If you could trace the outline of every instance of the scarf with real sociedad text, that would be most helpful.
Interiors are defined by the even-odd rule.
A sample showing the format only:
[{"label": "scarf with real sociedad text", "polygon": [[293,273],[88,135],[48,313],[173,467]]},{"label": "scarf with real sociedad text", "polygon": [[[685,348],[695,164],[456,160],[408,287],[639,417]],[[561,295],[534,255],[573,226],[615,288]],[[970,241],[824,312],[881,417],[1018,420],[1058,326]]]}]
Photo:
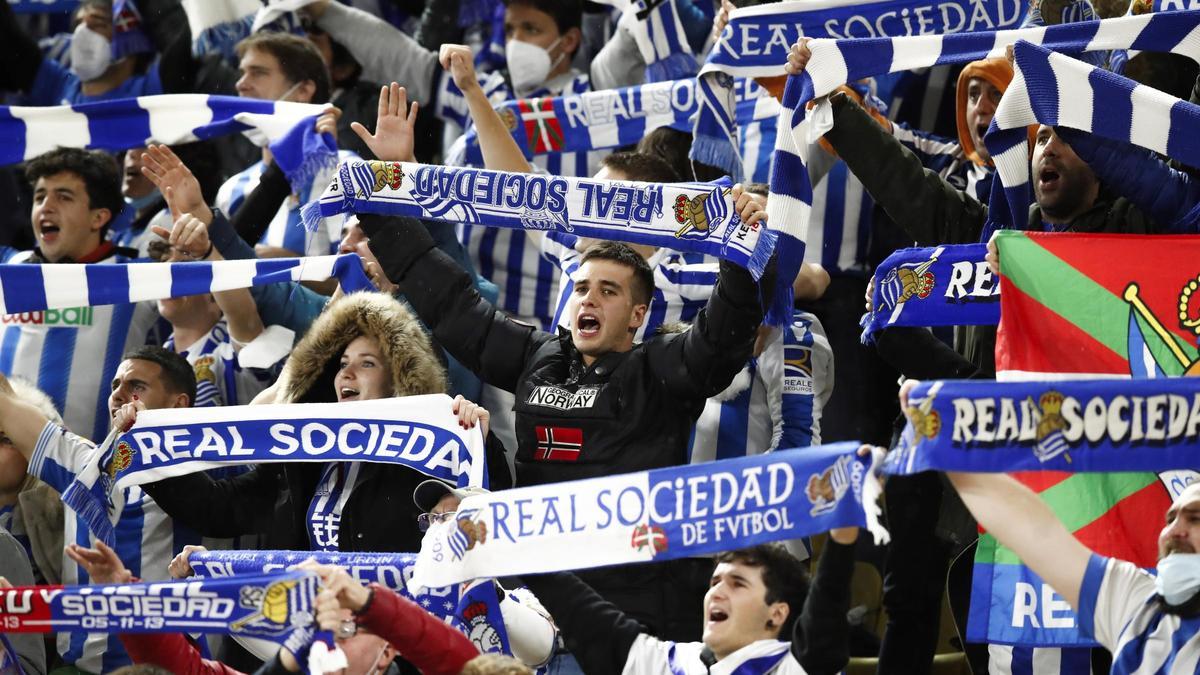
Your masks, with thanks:
[{"label": "scarf with real sociedad text", "polygon": [[[727,178],[713,183],[683,183],[665,184],[542,175],[406,163],[357,160],[342,163],[333,182],[318,200],[303,207],[301,216],[307,227],[335,214],[360,213],[405,216],[492,227],[552,231],[707,254],[727,259],[747,268],[756,279],[761,278],[775,245],[775,232],[761,222],[749,225],[742,221],[733,204]],[[781,261],[775,296],[785,295],[790,306],[791,281],[801,261]]]},{"label": "scarf with real sociedad text", "polygon": [[[692,159],[721,168],[738,179],[737,130],[742,122],[736,114],[733,78],[765,78],[775,80],[786,76],[784,69],[791,46],[801,37],[842,39],[883,38],[923,36],[1002,29],[1019,26],[1024,17],[1027,3],[1020,0],[954,0],[933,5],[925,0],[887,0],[883,2],[861,3],[856,0],[827,2],[818,7],[804,0],[798,0],[737,9],[730,13],[729,22],[709,54],[698,78],[699,114],[696,119]],[[861,78],[856,76],[846,79],[847,84]]]},{"label": "scarf with real sociedad text", "polygon": [[201,578],[219,578],[251,574],[262,574],[284,569],[310,558],[321,564],[331,564],[345,568],[350,575],[363,584],[377,583],[416,603],[430,613],[446,621],[467,635],[481,652],[511,654],[506,628],[499,608],[498,588],[494,580],[481,581],[462,591],[457,585],[440,588],[427,588],[417,593],[411,593],[407,580],[411,575],[416,555],[411,553],[371,553],[304,551],[205,551],[192,553],[188,558],[195,576]]},{"label": "scarf with real sociedad text", "polygon": [[307,671],[321,673],[346,666],[345,657],[328,632],[315,630],[316,596],[320,586],[316,574],[300,571],[282,571],[273,573],[216,579],[71,586],[37,586],[0,589],[0,616],[5,632],[28,633],[72,632],[105,633],[149,633],[228,634],[270,640],[300,655],[308,649]]},{"label": "scarf with real sociedad text", "polygon": [[[86,520],[93,533],[112,547],[114,533],[110,518],[119,517],[124,488],[219,467],[282,462],[374,462],[404,466],[455,485],[487,486],[483,436],[477,431],[463,430],[451,412],[450,398],[442,394],[347,402],[143,410],[129,431],[113,430],[63,495],[63,501]],[[32,462],[36,464],[42,449],[40,438]]]},{"label": "scarf with real sociedad text", "polygon": [[874,456],[858,457],[859,444],[850,442],[783,451],[715,462],[503,491],[463,499],[454,521],[432,527],[427,533],[410,582],[411,588],[439,587],[474,579],[655,561],[713,553],[773,541],[792,539],[846,526],[867,527],[879,542],[887,537],[877,520],[879,484],[873,473]]},{"label": "scarf with real sociedad text", "polygon": [[1160,472],[1194,468],[1200,435],[1200,395],[1190,378],[1175,377],[1151,379],[1115,379],[1000,382],[974,381],[932,381],[919,383],[909,396],[908,423],[901,442],[882,465],[887,473],[908,474],[931,470],[986,473],[1030,471],[1095,472]]}]

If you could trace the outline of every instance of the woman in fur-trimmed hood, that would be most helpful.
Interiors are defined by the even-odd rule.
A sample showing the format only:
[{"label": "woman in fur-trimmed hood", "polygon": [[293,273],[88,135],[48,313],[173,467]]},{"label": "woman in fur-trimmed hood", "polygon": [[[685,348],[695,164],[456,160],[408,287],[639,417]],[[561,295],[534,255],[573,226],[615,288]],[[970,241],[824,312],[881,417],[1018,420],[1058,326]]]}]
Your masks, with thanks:
[{"label": "woman in fur-trimmed hood", "polygon": [[[428,477],[408,467],[364,462],[265,464],[245,475],[216,481],[201,472],[148,485],[147,490],[167,513],[206,536],[225,537],[264,534],[263,549],[417,552],[422,536],[411,497],[416,486]],[[302,403],[362,400],[447,392],[446,372],[430,339],[408,307],[385,293],[354,293],[331,302],[294,349],[277,383],[255,403]],[[489,465],[506,470],[501,447],[489,441]],[[490,476],[504,487],[511,483],[493,469]]]}]

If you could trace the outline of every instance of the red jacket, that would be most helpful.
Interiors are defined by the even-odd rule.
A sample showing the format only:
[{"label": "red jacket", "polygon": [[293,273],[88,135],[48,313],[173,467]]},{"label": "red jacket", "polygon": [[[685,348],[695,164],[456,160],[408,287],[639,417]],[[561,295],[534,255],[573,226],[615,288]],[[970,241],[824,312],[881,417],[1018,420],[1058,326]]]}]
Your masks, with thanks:
[{"label": "red jacket", "polygon": [[[366,611],[356,616],[357,622],[395,647],[404,658],[426,675],[458,675],[466,663],[479,654],[473,644],[460,632],[426,611],[417,604],[378,584],[371,584],[372,596]],[[216,661],[202,658],[197,647],[180,634],[120,634],[120,639],[134,663],[151,663],[179,675],[244,675],[238,671]]]}]

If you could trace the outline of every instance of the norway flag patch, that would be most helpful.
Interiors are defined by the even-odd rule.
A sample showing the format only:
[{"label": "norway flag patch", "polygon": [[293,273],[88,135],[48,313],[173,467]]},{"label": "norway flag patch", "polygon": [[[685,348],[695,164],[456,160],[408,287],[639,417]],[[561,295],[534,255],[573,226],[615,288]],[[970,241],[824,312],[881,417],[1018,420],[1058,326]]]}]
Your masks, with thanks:
[{"label": "norway flag patch", "polygon": [[562,461],[574,462],[578,460],[583,446],[583,433],[581,428],[536,426],[537,447],[533,458],[537,460]]}]

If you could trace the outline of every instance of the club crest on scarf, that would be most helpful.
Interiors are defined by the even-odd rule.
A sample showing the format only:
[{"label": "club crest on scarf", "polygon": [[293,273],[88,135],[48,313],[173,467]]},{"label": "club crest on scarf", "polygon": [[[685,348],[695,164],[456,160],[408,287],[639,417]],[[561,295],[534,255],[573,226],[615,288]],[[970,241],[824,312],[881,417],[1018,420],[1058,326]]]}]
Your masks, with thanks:
[{"label": "club crest on scarf", "polygon": [[631,546],[638,551],[648,550],[652,557],[668,549],[668,538],[661,526],[642,524],[633,528],[631,539]]},{"label": "club crest on scarf", "polygon": [[906,302],[914,297],[924,300],[932,293],[936,279],[930,269],[937,260],[935,256],[920,264],[905,264],[891,270],[883,280],[883,298],[889,309],[894,309],[896,305]]},{"label": "club crest on scarf", "polygon": [[[676,220],[681,226],[674,236],[681,238],[691,235],[702,238],[708,235],[710,228],[720,227],[720,221],[728,213],[722,208],[710,218],[708,204],[710,199],[717,194],[728,194],[728,190],[721,192],[714,192],[697,194],[689,199],[686,195],[677,195],[674,207],[674,215]],[[724,205],[721,199],[713,199],[714,204]]]},{"label": "club crest on scarf", "polygon": [[456,518],[455,528],[448,541],[450,550],[455,560],[460,560],[465,556],[466,552],[474,549],[477,545],[481,545],[487,542],[488,533],[486,524],[480,521],[473,520],[479,513],[479,509],[468,509],[470,510],[459,511]]},{"label": "club crest on scarf", "polygon": [[463,609],[461,616],[464,631],[469,639],[481,653],[503,653],[501,637],[499,633],[489,620],[488,614],[489,608],[485,602],[475,602]]},{"label": "club crest on scarf", "polygon": [[121,440],[117,444],[108,467],[108,476],[110,480],[115,481],[119,475],[128,470],[132,466],[136,451],[128,442]]},{"label": "club crest on scarf", "polygon": [[235,632],[250,630],[269,633],[273,632],[280,633],[311,624],[313,617],[309,603],[304,600],[303,594],[307,592],[311,594],[313,590],[304,586],[314,584],[313,578],[295,578],[271,582],[264,587],[256,586],[242,587],[239,598],[239,606],[245,609],[254,610],[254,613],[232,624],[231,628]]},{"label": "club crest on scarf", "polygon": [[810,475],[805,492],[812,505],[811,515],[816,516],[831,512],[849,489],[852,479],[857,486],[862,480],[862,467],[849,456],[842,456],[821,473],[815,473]]}]

